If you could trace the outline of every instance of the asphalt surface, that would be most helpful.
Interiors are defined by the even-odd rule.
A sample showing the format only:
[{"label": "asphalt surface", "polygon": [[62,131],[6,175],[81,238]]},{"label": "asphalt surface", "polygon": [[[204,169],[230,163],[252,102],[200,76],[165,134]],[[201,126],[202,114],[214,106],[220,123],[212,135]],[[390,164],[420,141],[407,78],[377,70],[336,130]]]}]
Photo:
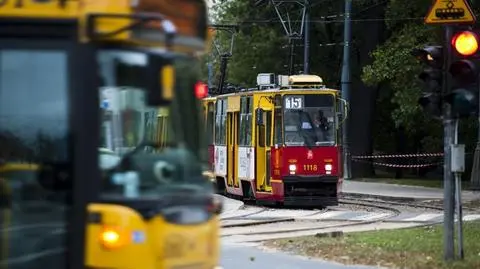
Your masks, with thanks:
[{"label": "asphalt surface", "polygon": [[247,246],[223,244],[221,259],[221,266],[225,269],[304,269],[371,269],[379,267],[355,266],[348,266],[335,263],[295,256],[283,253],[263,250],[252,246]]}]

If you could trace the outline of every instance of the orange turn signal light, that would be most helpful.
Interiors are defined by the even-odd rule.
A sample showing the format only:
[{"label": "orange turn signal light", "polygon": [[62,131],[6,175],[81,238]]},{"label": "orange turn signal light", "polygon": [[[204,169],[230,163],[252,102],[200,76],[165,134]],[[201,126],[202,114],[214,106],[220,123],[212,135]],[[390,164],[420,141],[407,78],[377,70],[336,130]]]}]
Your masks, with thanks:
[{"label": "orange turn signal light", "polygon": [[114,227],[104,226],[100,234],[100,242],[105,248],[112,249],[118,248],[123,246],[127,244],[128,242],[128,238],[129,238],[126,233],[121,230],[120,228]]}]

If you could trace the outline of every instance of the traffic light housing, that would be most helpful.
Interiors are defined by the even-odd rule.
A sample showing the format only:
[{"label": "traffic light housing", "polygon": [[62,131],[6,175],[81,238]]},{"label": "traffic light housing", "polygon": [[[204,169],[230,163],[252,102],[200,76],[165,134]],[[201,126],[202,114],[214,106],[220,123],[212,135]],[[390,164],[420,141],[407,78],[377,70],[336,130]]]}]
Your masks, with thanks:
[{"label": "traffic light housing", "polygon": [[441,94],[443,82],[443,73],[442,71],[444,58],[443,57],[443,47],[439,46],[427,46],[421,49],[414,49],[411,54],[426,66],[419,75],[418,78],[424,82],[425,90],[422,95],[418,100],[418,104],[422,107],[424,111],[428,113],[435,118],[440,118],[442,114],[442,101]]},{"label": "traffic light housing", "polygon": [[448,71],[452,79],[451,90],[444,97],[445,102],[450,104],[452,115],[455,118],[463,118],[478,114],[478,77],[479,76],[478,67],[479,37],[477,33],[471,30],[458,29],[453,35],[451,40],[452,50],[452,61],[448,69]]}]

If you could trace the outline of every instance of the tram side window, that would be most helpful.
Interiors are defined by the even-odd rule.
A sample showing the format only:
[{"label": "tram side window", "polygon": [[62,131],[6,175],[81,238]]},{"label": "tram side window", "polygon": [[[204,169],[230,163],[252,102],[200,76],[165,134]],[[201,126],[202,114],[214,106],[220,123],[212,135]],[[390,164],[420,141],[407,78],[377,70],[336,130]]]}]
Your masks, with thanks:
[{"label": "tram side window", "polygon": [[265,114],[266,118],[265,123],[266,121],[266,145],[267,147],[272,146],[272,112],[270,111],[266,111]]},{"label": "tram side window", "polygon": [[220,145],[226,145],[226,104],[225,100],[219,100],[216,105],[215,127],[215,144]]},{"label": "tram side window", "polygon": [[240,142],[239,146],[251,146],[252,140],[252,115],[253,111],[252,102],[252,97],[250,96],[245,96],[247,97],[242,97],[240,101],[240,127],[239,132]]},{"label": "tram side window", "polygon": [[214,129],[214,105],[211,103],[209,103],[207,109],[206,129],[206,131],[208,144],[210,145],[214,144],[213,127]]},{"label": "tram side window", "polygon": [[282,110],[279,108],[275,108],[274,113],[274,144],[279,145],[283,144],[282,143]]}]

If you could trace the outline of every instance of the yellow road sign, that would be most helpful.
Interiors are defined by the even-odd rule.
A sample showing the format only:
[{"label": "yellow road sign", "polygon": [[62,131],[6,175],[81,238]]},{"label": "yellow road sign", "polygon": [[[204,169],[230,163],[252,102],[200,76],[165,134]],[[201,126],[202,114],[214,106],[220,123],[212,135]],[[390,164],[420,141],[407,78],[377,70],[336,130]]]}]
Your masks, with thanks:
[{"label": "yellow road sign", "polygon": [[435,0],[434,4],[431,7],[424,20],[426,24],[449,24],[468,23],[472,24],[476,22],[476,18],[471,8],[467,2],[467,0]]}]

